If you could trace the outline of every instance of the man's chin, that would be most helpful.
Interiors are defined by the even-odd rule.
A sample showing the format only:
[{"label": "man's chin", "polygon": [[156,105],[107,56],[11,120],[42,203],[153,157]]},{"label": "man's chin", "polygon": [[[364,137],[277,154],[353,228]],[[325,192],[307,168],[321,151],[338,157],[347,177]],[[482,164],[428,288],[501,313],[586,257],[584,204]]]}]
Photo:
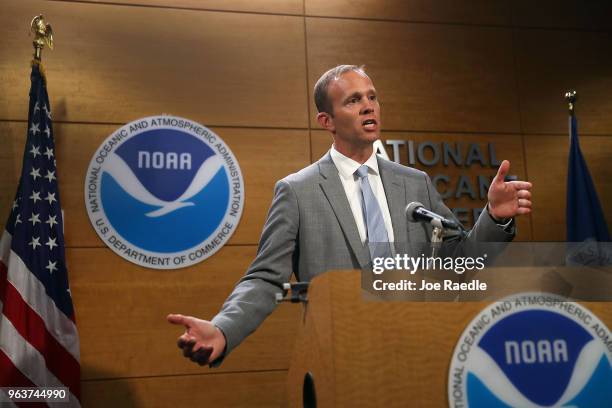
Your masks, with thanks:
[{"label": "man's chin", "polygon": [[363,136],[365,136],[364,139],[367,140],[368,143],[374,143],[375,141],[380,139],[380,134],[377,130],[376,132],[372,131],[374,132],[368,132]]}]

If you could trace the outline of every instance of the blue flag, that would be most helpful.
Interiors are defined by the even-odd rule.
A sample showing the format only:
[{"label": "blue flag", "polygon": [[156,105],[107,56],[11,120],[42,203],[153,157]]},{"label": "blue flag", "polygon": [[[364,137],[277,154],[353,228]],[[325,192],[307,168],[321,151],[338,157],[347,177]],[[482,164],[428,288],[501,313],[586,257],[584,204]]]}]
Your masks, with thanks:
[{"label": "blue flag", "polygon": [[567,242],[581,242],[588,239],[596,241],[611,241],[605,218],[589,171],[580,149],[577,131],[577,121],[574,115],[570,115],[570,146],[568,166],[567,195]]}]

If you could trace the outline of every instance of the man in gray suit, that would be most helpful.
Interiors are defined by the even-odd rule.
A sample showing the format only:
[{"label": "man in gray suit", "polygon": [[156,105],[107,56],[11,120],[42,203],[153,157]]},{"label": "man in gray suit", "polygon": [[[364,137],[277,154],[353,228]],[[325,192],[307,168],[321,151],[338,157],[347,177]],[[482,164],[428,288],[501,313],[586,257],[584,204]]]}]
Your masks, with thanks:
[{"label": "man in gray suit", "polygon": [[[317,162],[277,182],[273,200],[261,237],[256,258],[216,316],[210,321],[179,315],[168,315],[169,322],[186,326],[186,332],[179,337],[179,345],[185,356],[198,363],[216,365],[262,323],[275,307],[275,297],[294,272],[299,281],[309,281],[317,275],[330,270],[347,269],[368,270],[371,265],[373,241],[393,243],[395,253],[409,252],[411,243],[429,243],[431,230],[422,224],[407,224],[404,209],[409,202],[418,201],[431,210],[448,218],[453,218],[452,212],[446,207],[425,173],[378,157],[372,145],[380,136],[380,108],[374,84],[360,66],[342,65],[325,72],[315,86],[314,95],[318,112],[317,119],[320,125],[331,133],[334,143],[329,152]],[[531,212],[530,183],[520,181],[504,182],[510,163],[503,161],[488,191],[488,204],[469,234],[456,242],[455,249],[477,242],[489,241],[500,242],[512,240],[514,234],[514,216]]]}]

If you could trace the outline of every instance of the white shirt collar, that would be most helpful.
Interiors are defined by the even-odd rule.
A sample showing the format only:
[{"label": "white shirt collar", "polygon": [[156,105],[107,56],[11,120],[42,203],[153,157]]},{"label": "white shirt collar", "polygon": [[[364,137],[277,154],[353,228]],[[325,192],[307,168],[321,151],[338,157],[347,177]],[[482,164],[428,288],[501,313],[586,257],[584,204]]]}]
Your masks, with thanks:
[{"label": "white shirt collar", "polygon": [[[331,146],[330,153],[331,157],[334,164],[338,170],[341,177],[345,179],[354,179],[354,173],[361,165],[361,164],[337,151],[333,145]],[[364,164],[367,166],[370,173],[379,174],[378,164],[376,156],[376,151],[374,148],[372,154]]]}]

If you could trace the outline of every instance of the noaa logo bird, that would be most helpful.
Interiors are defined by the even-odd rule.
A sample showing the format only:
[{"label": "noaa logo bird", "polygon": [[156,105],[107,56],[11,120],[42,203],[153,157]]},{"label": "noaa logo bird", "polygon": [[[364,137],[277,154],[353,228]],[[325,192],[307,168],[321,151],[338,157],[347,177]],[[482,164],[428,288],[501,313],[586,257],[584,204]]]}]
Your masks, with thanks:
[{"label": "noaa logo bird", "polygon": [[159,199],[146,189],[127,163],[117,154],[113,153],[108,156],[108,161],[105,170],[121,187],[125,192],[141,202],[159,208],[144,215],[148,217],[156,218],[173,212],[181,208],[194,205],[193,202],[188,201],[202,190],[213,178],[219,171],[223,165],[222,159],[216,155],[211,156],[204,161],[200,166],[190,184],[180,197],[172,201],[167,201]]}]

